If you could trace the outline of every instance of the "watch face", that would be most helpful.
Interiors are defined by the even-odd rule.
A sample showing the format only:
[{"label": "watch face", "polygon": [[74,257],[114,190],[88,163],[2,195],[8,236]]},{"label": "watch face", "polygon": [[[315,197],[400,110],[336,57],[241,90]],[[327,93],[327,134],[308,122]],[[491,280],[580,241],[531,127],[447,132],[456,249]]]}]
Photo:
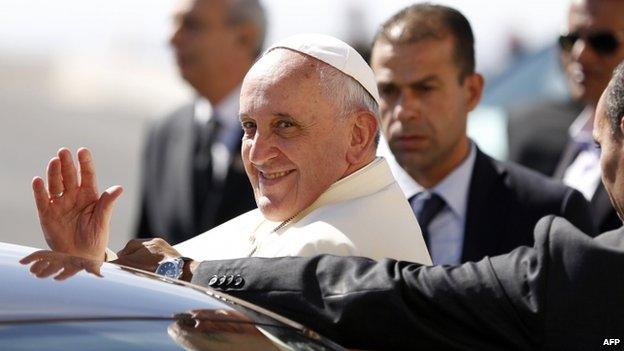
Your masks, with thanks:
[{"label": "watch face", "polygon": [[171,278],[176,279],[179,277],[179,273],[178,266],[175,262],[173,262],[167,261],[169,262],[164,262],[160,264],[156,272],[158,274]]}]

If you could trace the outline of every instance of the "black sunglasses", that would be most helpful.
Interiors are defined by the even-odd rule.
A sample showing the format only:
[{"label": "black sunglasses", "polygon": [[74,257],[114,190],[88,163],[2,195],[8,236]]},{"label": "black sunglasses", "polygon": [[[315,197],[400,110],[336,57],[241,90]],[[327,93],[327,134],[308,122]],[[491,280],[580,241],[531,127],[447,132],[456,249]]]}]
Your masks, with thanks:
[{"label": "black sunglasses", "polygon": [[571,33],[560,36],[558,42],[562,50],[570,52],[576,41],[582,38],[585,41],[600,55],[608,55],[612,54],[617,50],[621,43],[621,38],[614,33],[609,31],[600,31],[587,34]]}]

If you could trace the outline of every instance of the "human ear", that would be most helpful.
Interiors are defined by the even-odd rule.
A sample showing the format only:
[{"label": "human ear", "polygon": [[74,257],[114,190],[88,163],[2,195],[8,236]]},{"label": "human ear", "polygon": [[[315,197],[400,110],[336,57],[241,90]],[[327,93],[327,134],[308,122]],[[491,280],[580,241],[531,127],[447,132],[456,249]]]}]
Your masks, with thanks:
[{"label": "human ear", "polygon": [[348,163],[353,164],[358,164],[367,161],[371,154],[374,155],[375,145],[375,139],[379,127],[377,117],[369,111],[362,110],[354,113],[355,115],[351,117],[352,119],[350,130],[350,141],[348,150],[346,155]]},{"label": "human ear", "polygon": [[484,87],[484,79],[482,75],[477,73],[473,73],[465,78],[464,82],[464,86],[467,91],[467,105],[468,111],[472,111],[478,104],[481,98]]}]

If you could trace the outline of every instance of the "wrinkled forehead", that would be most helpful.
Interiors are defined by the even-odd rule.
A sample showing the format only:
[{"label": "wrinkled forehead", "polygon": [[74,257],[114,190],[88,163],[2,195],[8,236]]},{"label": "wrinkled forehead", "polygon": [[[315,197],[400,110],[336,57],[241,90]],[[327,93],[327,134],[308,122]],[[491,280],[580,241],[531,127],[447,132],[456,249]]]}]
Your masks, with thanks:
[{"label": "wrinkled forehead", "polygon": [[269,79],[274,78],[275,80],[289,76],[299,76],[302,78],[311,78],[318,70],[320,64],[322,64],[320,61],[300,53],[287,49],[281,48],[277,48],[263,55],[251,68],[245,78],[247,80],[261,77]]},{"label": "wrinkled forehead", "polygon": [[325,64],[320,61],[303,54],[287,49],[277,48],[263,55],[252,67],[244,78],[242,90],[249,92],[249,90],[266,90],[270,88],[279,88],[288,87],[292,93],[296,92],[292,90],[322,91],[323,82],[319,68]]},{"label": "wrinkled forehead", "polygon": [[241,91],[241,108],[246,107],[250,104],[255,105],[261,102],[265,105],[270,104],[275,106],[287,104],[294,102],[298,105],[313,105],[320,102],[325,103],[331,103],[329,97],[325,95],[324,81],[321,77],[320,68],[324,63],[300,53],[287,49],[279,48],[264,54],[253,66],[244,78]]}]

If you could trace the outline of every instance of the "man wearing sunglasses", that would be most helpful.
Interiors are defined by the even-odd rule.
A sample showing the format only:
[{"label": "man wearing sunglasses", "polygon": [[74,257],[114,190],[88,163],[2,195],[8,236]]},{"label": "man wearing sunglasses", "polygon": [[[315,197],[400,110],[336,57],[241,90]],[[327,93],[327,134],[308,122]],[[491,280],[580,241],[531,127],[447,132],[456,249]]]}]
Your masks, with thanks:
[{"label": "man wearing sunglasses", "polygon": [[568,185],[580,190],[590,202],[592,214],[598,232],[602,232],[620,227],[621,223],[600,180],[599,153],[592,140],[593,118],[601,93],[607,85],[614,69],[624,58],[624,0],[575,0],[570,7],[568,22],[568,31],[559,38],[559,43],[564,55],[568,56],[568,61],[564,65],[572,91],[577,93],[579,99],[584,105],[584,109],[569,128],[570,139],[555,173],[555,177],[562,180]]}]

